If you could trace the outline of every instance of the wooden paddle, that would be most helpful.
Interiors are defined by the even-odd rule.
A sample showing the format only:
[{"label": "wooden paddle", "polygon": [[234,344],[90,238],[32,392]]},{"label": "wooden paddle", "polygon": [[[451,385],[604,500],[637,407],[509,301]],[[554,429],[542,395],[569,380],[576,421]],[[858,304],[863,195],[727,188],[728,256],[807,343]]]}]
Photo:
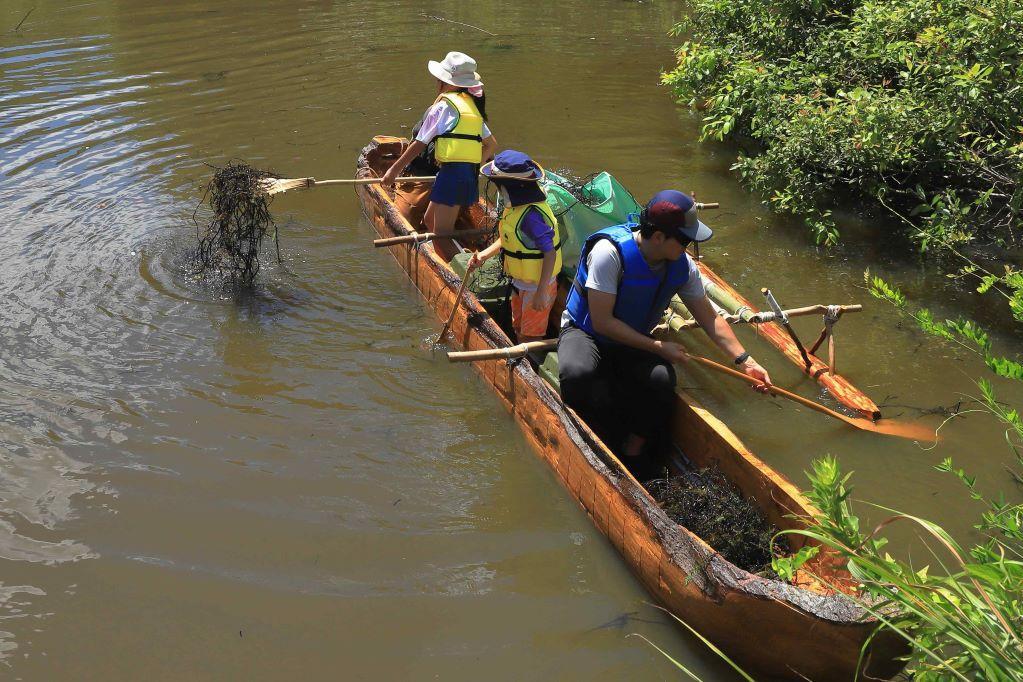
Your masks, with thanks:
[{"label": "wooden paddle", "polygon": [[[859,429],[885,435],[889,435],[919,441],[936,442],[938,436],[934,430],[923,425],[890,421],[874,422],[864,418],[849,417],[801,396],[774,385],[770,385],[766,387],[769,393],[783,397],[844,422]],[[510,347],[477,351],[449,352],[448,359],[453,362],[467,362],[521,357],[532,351],[554,351],[557,346],[557,339],[525,343]],[[762,382],[734,369],[722,365],[707,358],[695,355],[688,355],[689,360],[755,386],[763,386]]]},{"label": "wooden paddle", "polygon": [[481,228],[472,230],[457,230],[452,233],[444,235],[439,235],[433,232],[417,233],[387,238],[374,239],[372,244],[376,247],[382,247],[408,243],[422,242],[429,241],[438,237],[447,238],[473,237],[486,235],[494,231],[493,228]]},{"label": "wooden paddle", "polygon": [[[937,435],[935,430],[924,425],[886,420],[875,422],[864,418],[850,417],[796,394],[774,385],[770,385],[766,387],[769,393],[783,397],[844,422],[862,430],[914,440],[930,442],[937,442]],[[700,356],[689,355],[689,359],[720,373],[726,374],[755,386],[763,386],[761,382],[741,372]]]},{"label": "wooden paddle", "polygon": [[[304,178],[267,178],[261,182],[268,195],[274,195],[296,189],[305,189],[317,186],[336,185],[358,185],[379,184],[383,178],[366,178],[346,179],[318,180],[312,177]],[[415,176],[411,177],[398,177],[395,184],[400,184],[404,182],[431,182],[435,180],[435,176]]]}]

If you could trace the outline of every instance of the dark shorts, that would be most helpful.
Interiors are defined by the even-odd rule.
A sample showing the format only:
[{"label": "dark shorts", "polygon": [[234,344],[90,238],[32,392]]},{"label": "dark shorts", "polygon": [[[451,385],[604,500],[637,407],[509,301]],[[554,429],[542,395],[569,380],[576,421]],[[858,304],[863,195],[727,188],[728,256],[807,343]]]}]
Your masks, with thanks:
[{"label": "dark shorts", "polygon": [[479,165],[466,162],[449,162],[441,165],[430,194],[430,202],[451,206],[469,206],[477,202],[479,195],[478,175]]}]

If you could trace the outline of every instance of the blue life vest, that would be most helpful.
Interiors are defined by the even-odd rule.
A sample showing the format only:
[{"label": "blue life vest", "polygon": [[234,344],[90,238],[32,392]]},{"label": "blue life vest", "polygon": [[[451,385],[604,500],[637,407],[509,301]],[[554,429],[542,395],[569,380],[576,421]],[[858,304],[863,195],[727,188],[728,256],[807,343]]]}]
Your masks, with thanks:
[{"label": "blue life vest", "polygon": [[689,258],[687,254],[676,261],[666,263],[664,271],[660,274],[652,272],[633,237],[633,229],[639,225],[627,223],[602,229],[589,236],[583,246],[575,279],[566,304],[566,309],[572,324],[605,343],[614,343],[609,339],[595,333],[590,315],[585,283],[587,278],[587,257],[598,241],[605,239],[612,241],[619,253],[623,264],[623,270],[613,311],[614,316],[642,334],[648,335],[661,319],[670,302],[671,297],[689,280]]}]

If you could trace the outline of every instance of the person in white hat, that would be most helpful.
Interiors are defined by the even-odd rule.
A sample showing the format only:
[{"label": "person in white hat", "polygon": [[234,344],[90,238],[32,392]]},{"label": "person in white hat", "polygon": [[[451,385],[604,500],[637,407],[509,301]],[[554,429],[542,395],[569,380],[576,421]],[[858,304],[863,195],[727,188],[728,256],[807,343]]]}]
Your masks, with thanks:
[{"label": "person in white hat", "polygon": [[[428,70],[436,79],[438,96],[414,130],[415,138],[403,154],[383,176],[382,183],[386,188],[392,186],[412,160],[433,148],[432,157],[439,169],[430,194],[430,202],[423,219],[427,230],[443,235],[452,234],[460,210],[475,203],[479,198],[478,169],[482,162],[493,157],[497,144],[487,124],[486,100],[475,60],[461,52],[449,52],[442,62],[428,61]],[[458,252],[450,239],[434,239],[434,249],[448,261]]]}]

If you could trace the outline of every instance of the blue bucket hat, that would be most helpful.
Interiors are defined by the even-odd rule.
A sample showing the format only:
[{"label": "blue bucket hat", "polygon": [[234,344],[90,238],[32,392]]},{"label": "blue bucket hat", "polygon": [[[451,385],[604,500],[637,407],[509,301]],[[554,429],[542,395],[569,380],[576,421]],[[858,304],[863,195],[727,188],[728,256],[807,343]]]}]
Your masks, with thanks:
[{"label": "blue bucket hat", "polygon": [[506,150],[497,154],[494,160],[480,167],[480,174],[494,182],[507,191],[511,205],[516,206],[544,201],[547,197],[538,183],[545,177],[544,170],[526,154],[515,150]]},{"label": "blue bucket hat", "polygon": [[713,231],[698,219],[696,202],[691,197],[677,190],[661,190],[648,202],[641,215],[641,221],[662,230],[666,234],[676,233],[692,242],[702,242],[711,238]]}]

